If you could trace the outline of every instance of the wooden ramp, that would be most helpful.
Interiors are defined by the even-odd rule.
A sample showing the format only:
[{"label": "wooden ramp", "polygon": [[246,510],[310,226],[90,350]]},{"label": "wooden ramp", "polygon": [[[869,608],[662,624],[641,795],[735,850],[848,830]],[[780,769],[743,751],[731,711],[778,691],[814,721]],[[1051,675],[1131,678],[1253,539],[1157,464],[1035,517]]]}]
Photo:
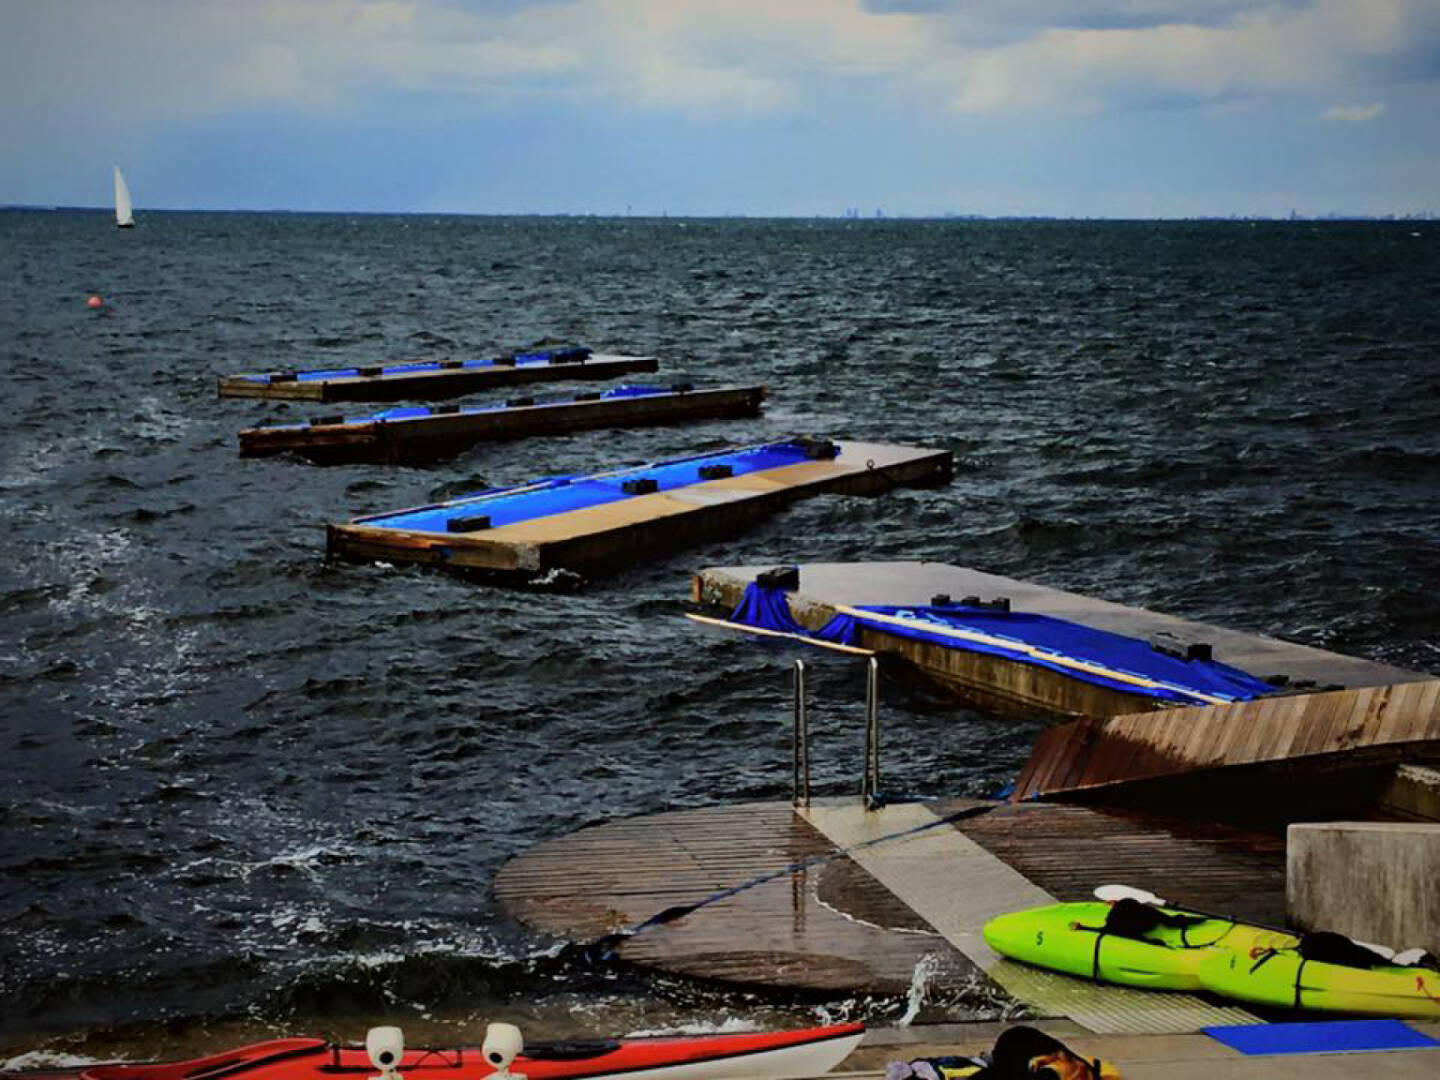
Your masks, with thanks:
[{"label": "wooden ramp", "polygon": [[[1042,804],[1020,806],[950,799],[865,813],[854,800],[826,800],[800,812],[783,803],[752,803],[658,814],[599,824],[542,844],[505,864],[495,881],[497,901],[518,921],[553,938],[585,943],[636,926],[673,905],[691,905],[757,881],[675,920],[653,926],[621,941],[614,951],[624,960],[674,974],[756,987],[904,995],[921,960],[934,965],[935,985],[972,988],[975,1013],[993,1015],[997,1006],[994,961],[977,933],[988,915],[1054,899],[1087,900],[1098,883],[1128,883],[1195,906],[1214,904],[1253,918],[1280,920],[1284,907],[1284,841],[1277,836],[1100,809]],[[1085,1014],[1098,1030],[1186,1030],[1217,1015],[1211,1007],[1193,998],[1109,989],[1005,963],[999,981],[1040,1014]],[[902,834],[847,853],[849,846],[892,834]],[[979,816],[944,820],[966,810]]]},{"label": "wooden ramp", "polygon": [[[481,574],[524,579],[558,568],[588,571],[657,555],[708,536],[737,530],[802,498],[831,493],[874,496],[896,487],[948,483],[952,474],[952,455],[946,451],[854,442],[799,440],[563,480],[569,492],[598,488],[600,501],[587,504],[576,496],[573,508],[527,510],[515,498],[542,494],[553,501],[564,501],[555,482],[480,495],[328,526],[327,553],[346,560],[425,564]],[[778,463],[748,471],[743,463],[752,460]]]},{"label": "wooden ramp", "polygon": [[807,819],[920,916],[1000,987],[1040,1015],[1064,1016],[1096,1033],[1167,1033],[1197,1031],[1208,1025],[1255,1022],[1253,1015],[1238,1007],[1217,1005],[1188,994],[1140,990],[1100,984],[1020,964],[996,954],[983,939],[982,930],[988,920],[1008,912],[1051,904],[1058,899],[959,830],[925,827],[938,816],[925,804],[902,804],[871,812],[849,800],[804,811]]},{"label": "wooden ramp", "polygon": [[[1171,800],[1188,798],[1193,785],[1206,784],[1213,798],[1225,799],[1225,792],[1276,805],[1286,817],[1300,821],[1337,797],[1364,802],[1366,790],[1351,791],[1336,775],[1339,769],[1363,771],[1413,761],[1440,761],[1440,679],[1379,686],[1079,721],[1042,731],[1016,785],[1015,799],[1112,795],[1133,787]],[[1175,786],[1182,776],[1192,784]]]},{"label": "wooden ramp", "polygon": [[656,371],[659,363],[655,357],[597,354],[558,356],[534,362],[509,357],[496,360],[454,360],[365,366],[328,371],[255,373],[218,377],[217,396],[316,402],[420,400],[441,399],[503,387],[549,381],[610,379],[625,374]]},{"label": "wooden ramp", "polygon": [[239,434],[240,455],[248,457],[295,453],[319,464],[359,463],[416,464],[453,456],[480,442],[555,435],[599,428],[620,428],[757,415],[767,394],[766,386],[702,388],[679,386],[663,391],[618,394],[582,393],[570,399],[536,403],[533,398],[515,398],[501,405],[461,409],[457,406],[413,407],[365,417],[321,416],[304,423],[271,425],[242,430]]},{"label": "wooden ramp", "polygon": [[[925,605],[940,593],[957,600],[972,596],[985,601],[1008,598],[1012,611],[1036,613],[1143,640],[1161,639],[1210,645],[1214,659],[1262,678],[1281,677],[1291,686],[1375,687],[1424,680],[1426,675],[1270,638],[1191,621],[967,568],[932,562],[882,562],[874,563],[810,563],[799,565],[799,586],[788,597],[795,620],[812,631],[824,625],[841,607],[867,605]],[[1042,714],[1066,717],[1103,717],[1136,713],[1158,705],[1142,692],[1128,693],[1075,679],[1045,668],[991,655],[914,640],[862,624],[858,644],[902,663],[932,686],[960,700],[1003,713]],[[693,577],[692,597],[696,604],[733,611],[747,587],[768,565],[706,568]]]}]

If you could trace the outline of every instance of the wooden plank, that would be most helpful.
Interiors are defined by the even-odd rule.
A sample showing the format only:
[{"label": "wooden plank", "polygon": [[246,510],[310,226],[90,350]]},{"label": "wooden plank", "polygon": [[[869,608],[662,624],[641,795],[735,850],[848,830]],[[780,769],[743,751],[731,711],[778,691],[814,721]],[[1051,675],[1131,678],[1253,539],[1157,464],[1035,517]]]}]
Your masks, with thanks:
[{"label": "wooden plank", "polygon": [[761,627],[735,623],[723,619],[711,618],[687,612],[685,617],[694,622],[715,627],[735,630],[756,635],[790,640],[811,646],[815,646],[852,655],[870,657],[875,655],[873,650],[866,649],[803,636],[797,634],[772,630]]},{"label": "wooden plank", "polygon": [[1206,822],[1144,814],[1130,810],[1031,803],[1007,807],[984,816],[957,822],[956,827],[1062,901],[1091,900],[1095,886],[1106,883],[1129,884],[1185,904],[1264,922],[1283,922],[1285,915],[1285,844],[1283,834],[1240,829]]},{"label": "wooden plank", "polygon": [[[1169,711],[1098,720],[1087,728],[1083,754],[1075,737],[1051,731],[1038,741],[1022,774],[1027,780],[1022,797],[1052,796],[1108,788],[1196,771],[1312,761],[1333,768],[1349,763],[1364,765],[1410,756],[1440,760],[1440,679],[1429,682],[1263,699],[1213,708]],[[1182,725],[1204,723],[1210,741],[1207,745],[1185,740],[1176,733]],[[1083,760],[1083,769],[1060,761],[1067,755]],[[1065,726],[1078,733],[1079,723]]]},{"label": "wooden plank", "polygon": [[1405,685],[1396,687],[1398,706],[1405,718],[1403,724],[1396,730],[1397,741],[1406,742],[1440,739],[1440,679],[1430,683]]}]

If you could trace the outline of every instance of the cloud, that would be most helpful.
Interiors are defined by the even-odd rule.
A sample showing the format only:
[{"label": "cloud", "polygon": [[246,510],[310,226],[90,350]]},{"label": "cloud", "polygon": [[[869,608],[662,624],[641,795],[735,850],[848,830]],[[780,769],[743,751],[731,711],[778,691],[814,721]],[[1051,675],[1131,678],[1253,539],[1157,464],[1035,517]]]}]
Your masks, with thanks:
[{"label": "cloud", "polygon": [[[1411,16],[1422,10],[1403,0],[1374,0],[1358,5],[1343,0],[1317,0],[1311,4],[1282,6],[1156,4],[1155,15],[1166,9],[1178,18],[1130,28],[1074,28],[1052,25],[1008,46],[971,51],[967,62],[950,69],[932,68],[930,76],[950,93],[953,107],[961,112],[1067,107],[1096,108],[1115,105],[1184,101],[1202,104],[1240,98],[1315,92],[1351,77],[1374,58],[1402,52],[1410,44]],[[1182,7],[1197,15],[1229,13],[1225,20],[1184,21]],[[1092,18],[1104,5],[1090,4]]]},{"label": "cloud", "polygon": [[110,105],[122,85],[133,115],[168,122],[250,108],[361,112],[396,94],[427,96],[474,109],[496,109],[523,99],[637,110],[747,116],[818,109],[836,87],[889,97],[934,114],[1122,108],[1137,104],[1194,105],[1271,95],[1322,94],[1331,101],[1379,93],[1361,88],[1382,78],[1440,32],[1440,5],[1422,0],[921,0],[305,0],[69,0],[64,4],[17,5],[7,18],[8,43],[0,48],[0,108],[59,115]]},{"label": "cloud", "polygon": [[1364,123],[1375,120],[1385,111],[1385,104],[1377,102],[1366,105],[1334,105],[1322,114],[1322,119],[1326,121],[1349,123]]}]

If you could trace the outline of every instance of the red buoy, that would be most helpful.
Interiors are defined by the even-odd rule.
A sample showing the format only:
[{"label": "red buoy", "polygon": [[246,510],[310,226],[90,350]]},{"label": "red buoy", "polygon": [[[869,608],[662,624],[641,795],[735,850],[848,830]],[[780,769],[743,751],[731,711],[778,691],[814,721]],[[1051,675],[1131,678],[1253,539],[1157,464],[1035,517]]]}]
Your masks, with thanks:
[{"label": "red buoy", "polygon": [[87,301],[87,306],[92,309],[97,309],[103,306],[103,301],[101,297],[97,295],[91,295]]}]

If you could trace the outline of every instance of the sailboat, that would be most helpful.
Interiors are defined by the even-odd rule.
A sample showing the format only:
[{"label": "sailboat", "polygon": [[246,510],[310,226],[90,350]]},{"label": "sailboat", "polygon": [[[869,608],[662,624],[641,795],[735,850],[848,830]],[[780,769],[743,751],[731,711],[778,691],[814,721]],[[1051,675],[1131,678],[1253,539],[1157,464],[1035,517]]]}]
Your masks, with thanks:
[{"label": "sailboat", "polygon": [[131,195],[125,180],[119,168],[115,165],[114,170],[116,226],[122,228],[129,228],[134,226]]}]

